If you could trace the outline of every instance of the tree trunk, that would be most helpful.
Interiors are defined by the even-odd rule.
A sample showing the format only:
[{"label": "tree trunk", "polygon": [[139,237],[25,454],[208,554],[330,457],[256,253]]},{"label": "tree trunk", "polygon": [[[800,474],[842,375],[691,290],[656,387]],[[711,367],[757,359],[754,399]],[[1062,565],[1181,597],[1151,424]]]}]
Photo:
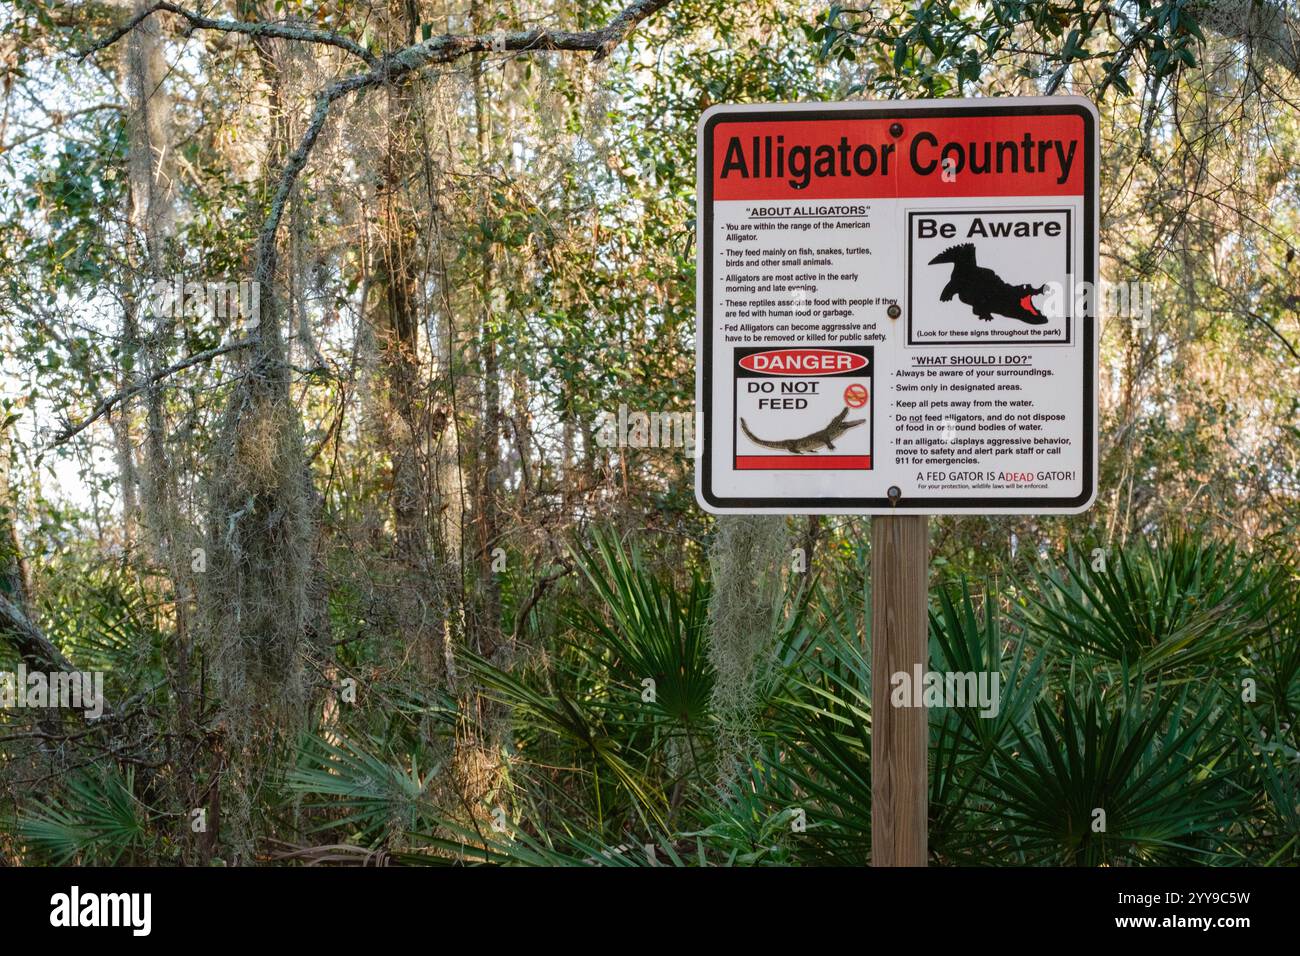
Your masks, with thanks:
[{"label": "tree trunk", "polygon": [[[491,242],[483,242],[479,265],[480,325],[478,340],[478,355],[482,373],[481,403],[476,438],[476,466],[475,523],[481,605],[478,610],[479,652],[507,664],[512,648],[502,647],[500,581],[494,554],[501,547],[498,513],[500,478],[500,434],[502,419],[494,305],[494,262]],[[478,170],[489,171],[492,161],[492,139],[488,99],[481,55],[474,55],[472,66],[477,162]],[[494,215],[488,180],[484,177],[481,217],[486,219]],[[476,30],[483,30],[480,6],[476,2],[472,7],[472,20]]]},{"label": "tree trunk", "polygon": [[[444,655],[442,646],[447,596],[430,548],[430,532],[437,534],[429,516],[440,512],[438,496],[428,478],[429,404],[421,384],[419,287],[421,274],[415,216],[406,196],[406,184],[419,170],[414,142],[418,91],[408,84],[386,89],[386,123],[378,203],[380,218],[371,272],[375,302],[371,314],[379,345],[383,392],[384,441],[390,462],[389,487],[394,533],[394,556],[402,579],[395,584],[394,609],[404,634],[413,644],[425,675],[441,674]],[[384,26],[390,48],[414,43],[420,13],[412,0],[390,0]]]}]

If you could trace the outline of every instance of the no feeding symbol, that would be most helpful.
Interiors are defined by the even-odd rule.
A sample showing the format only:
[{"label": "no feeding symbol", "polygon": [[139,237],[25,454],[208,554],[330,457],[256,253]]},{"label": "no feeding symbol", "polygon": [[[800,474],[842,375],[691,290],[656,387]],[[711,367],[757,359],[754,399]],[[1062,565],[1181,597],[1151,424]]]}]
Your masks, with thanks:
[{"label": "no feeding symbol", "polygon": [[861,408],[868,402],[868,391],[866,387],[859,383],[848,385],[844,392],[844,401],[846,405],[852,408]]}]

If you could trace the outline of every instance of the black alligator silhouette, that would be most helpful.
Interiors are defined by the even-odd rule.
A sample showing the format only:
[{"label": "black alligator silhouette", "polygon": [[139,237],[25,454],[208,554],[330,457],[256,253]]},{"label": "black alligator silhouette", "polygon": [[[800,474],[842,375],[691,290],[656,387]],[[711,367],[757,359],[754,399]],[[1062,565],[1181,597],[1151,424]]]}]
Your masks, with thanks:
[{"label": "black alligator silhouette", "polygon": [[1032,297],[1045,291],[1046,285],[1035,287],[1027,284],[1013,285],[1006,282],[992,270],[977,265],[975,244],[963,243],[946,249],[930,261],[930,265],[950,263],[954,266],[952,276],[940,295],[940,301],[947,302],[955,296],[963,303],[970,306],[980,320],[992,321],[993,313],[1034,325],[1046,324],[1048,320],[1033,304]]},{"label": "black alligator silhouette", "polygon": [[755,443],[764,447],[786,450],[796,454],[816,451],[823,445],[830,450],[836,449],[832,442],[849,429],[864,423],[865,419],[849,421],[845,421],[849,408],[845,408],[824,428],[803,437],[771,441],[758,438],[749,429],[743,418],[740,419],[740,425],[746,436]]}]

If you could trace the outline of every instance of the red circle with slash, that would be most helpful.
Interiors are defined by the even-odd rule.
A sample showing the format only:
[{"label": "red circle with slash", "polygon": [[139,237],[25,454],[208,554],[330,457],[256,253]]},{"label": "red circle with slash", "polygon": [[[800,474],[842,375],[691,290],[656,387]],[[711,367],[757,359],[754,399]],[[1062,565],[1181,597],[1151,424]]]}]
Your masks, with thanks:
[{"label": "red circle with slash", "polygon": [[862,384],[855,383],[847,386],[844,392],[844,401],[846,405],[852,408],[859,408],[864,406],[868,400],[868,389]]}]

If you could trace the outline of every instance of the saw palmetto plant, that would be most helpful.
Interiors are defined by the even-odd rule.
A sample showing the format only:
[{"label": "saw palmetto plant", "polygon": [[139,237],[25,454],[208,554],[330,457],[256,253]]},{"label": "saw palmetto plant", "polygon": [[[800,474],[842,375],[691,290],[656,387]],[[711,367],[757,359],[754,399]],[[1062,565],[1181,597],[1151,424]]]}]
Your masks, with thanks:
[{"label": "saw palmetto plant", "polygon": [[1280,582],[1270,579],[1270,569],[1257,569],[1250,561],[1240,559],[1232,546],[1225,547],[1199,537],[1177,534],[1158,544],[1143,539],[1111,557],[1072,554],[1060,568],[1039,572],[1023,603],[1027,629],[1043,644],[1051,642],[1061,654],[1083,655],[1133,670],[1176,677],[1180,672],[1211,667],[1243,652],[1270,626],[1269,603],[1282,597]]},{"label": "saw palmetto plant", "polygon": [[[404,680],[373,689],[358,704],[331,708],[329,720],[302,734],[291,764],[263,784],[264,811],[280,828],[266,858],[280,861],[478,865],[861,865],[871,854],[870,618],[861,554],[829,564],[813,586],[791,574],[783,611],[764,640],[770,660],[753,698],[758,739],[744,774],[722,773],[712,709],[706,578],[655,564],[601,531],[571,549],[577,575],[562,586],[560,628],[530,631],[532,645],[508,668],[462,649],[456,672],[483,687],[504,728],[496,758],[507,771],[475,803],[454,799],[452,782],[465,755],[463,696],[425,692]],[[1070,558],[1061,570],[993,587],[954,577],[935,588],[930,613],[930,670],[997,676],[995,706],[934,706],[929,710],[930,847],[933,864],[1109,865],[1291,863],[1300,855],[1295,734],[1297,634],[1283,567],[1260,566],[1207,539],[1189,536],[1129,546],[1102,571]],[[168,789],[156,774],[78,772],[7,823],[7,842],[48,861],[121,862],[159,850],[179,823],[152,806]],[[156,657],[114,656],[126,627],[142,625],[126,602],[96,638],[103,662],[132,687],[156,680]],[[82,617],[68,612],[65,641],[73,646]]]}]

